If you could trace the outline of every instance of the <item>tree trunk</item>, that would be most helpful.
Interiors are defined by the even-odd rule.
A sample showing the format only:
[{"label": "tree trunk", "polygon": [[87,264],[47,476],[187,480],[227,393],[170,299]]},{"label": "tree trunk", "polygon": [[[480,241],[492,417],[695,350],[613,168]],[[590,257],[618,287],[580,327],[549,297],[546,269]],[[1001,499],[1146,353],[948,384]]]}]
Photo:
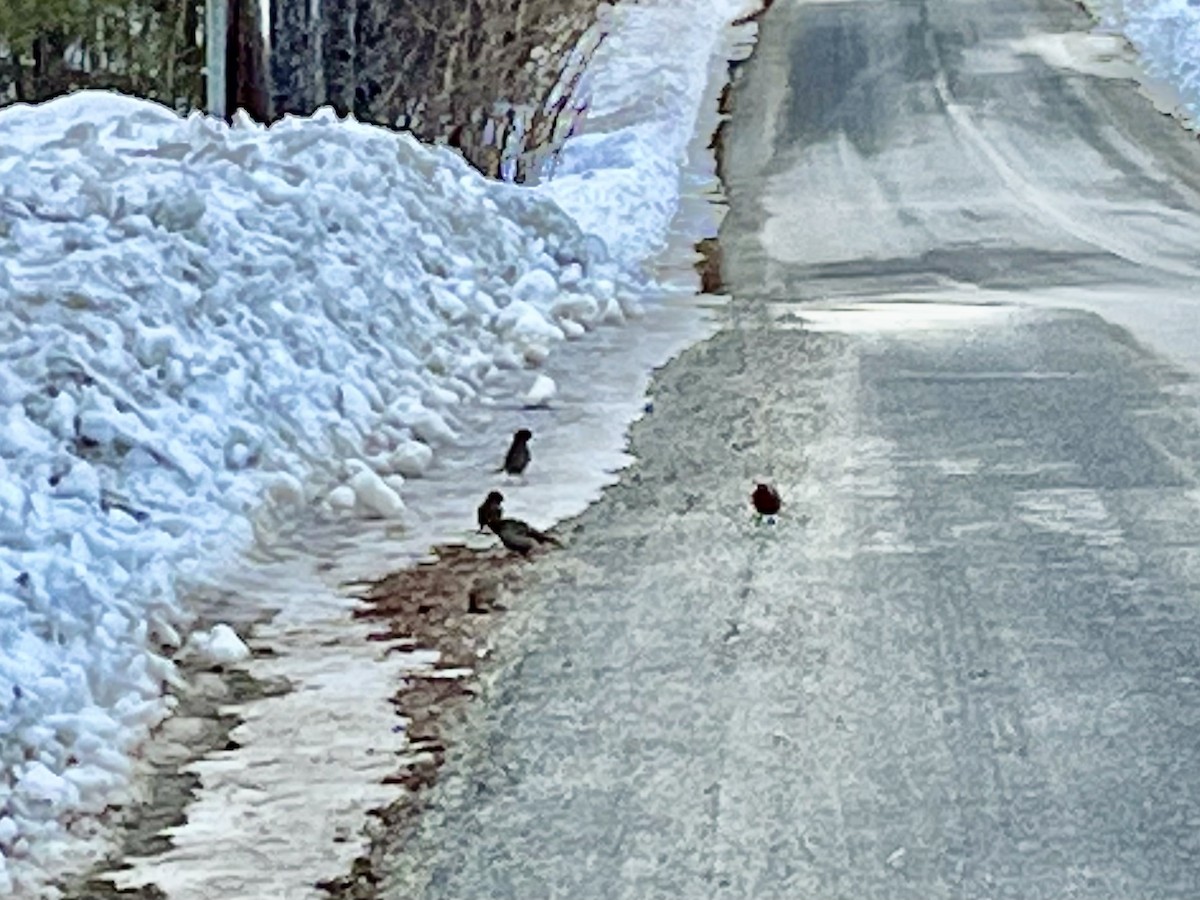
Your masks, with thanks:
[{"label": "tree trunk", "polygon": [[314,37],[309,33],[314,25],[308,0],[271,0],[271,43],[270,54],[273,116],[278,117],[288,113],[303,115],[311,112],[314,108],[315,88],[313,73],[316,60],[314,54]]},{"label": "tree trunk", "polygon": [[267,55],[262,33],[262,21],[259,0],[230,0],[226,50],[226,113],[231,114],[238,109],[244,109],[254,120],[265,123],[270,121],[270,109],[267,76]]},{"label": "tree trunk", "polygon": [[42,99],[41,94],[43,81],[45,74],[45,58],[44,35],[39,34],[32,39],[32,95],[38,100]]},{"label": "tree trunk", "polygon": [[165,54],[166,58],[165,84],[166,100],[172,108],[177,108],[178,100],[175,83],[177,58],[179,51],[179,46],[183,39],[186,19],[186,10],[190,0],[177,0],[178,8],[175,18],[175,24],[169,35]]},{"label": "tree trunk", "polygon": [[353,110],[355,82],[355,66],[357,51],[355,40],[357,9],[356,0],[325,0],[322,7],[324,28],[323,32],[324,42],[323,53],[326,91],[324,101],[328,103],[343,117]]},{"label": "tree trunk", "polygon": [[379,52],[380,32],[379,10],[374,0],[357,0],[354,41],[355,51],[353,98],[353,112],[357,119],[367,121],[371,119],[370,105],[381,92],[384,75],[378,64],[383,55]]},{"label": "tree trunk", "polygon": [[184,93],[186,106],[204,108],[204,86],[200,75],[204,62],[203,50],[197,43],[197,36],[202,25],[201,8],[197,0],[185,0],[182,36],[183,60],[187,69],[186,81],[187,87]]},{"label": "tree trunk", "polygon": [[24,71],[20,63],[21,53],[19,48],[14,47],[12,50],[12,61],[14,92],[16,102],[28,102],[28,95],[24,82]]},{"label": "tree trunk", "polygon": [[124,15],[125,24],[121,30],[124,40],[124,57],[123,61],[124,73],[132,79],[135,71],[134,62],[134,39],[133,30],[130,24],[133,19],[132,13],[135,7],[132,0],[127,0]]}]

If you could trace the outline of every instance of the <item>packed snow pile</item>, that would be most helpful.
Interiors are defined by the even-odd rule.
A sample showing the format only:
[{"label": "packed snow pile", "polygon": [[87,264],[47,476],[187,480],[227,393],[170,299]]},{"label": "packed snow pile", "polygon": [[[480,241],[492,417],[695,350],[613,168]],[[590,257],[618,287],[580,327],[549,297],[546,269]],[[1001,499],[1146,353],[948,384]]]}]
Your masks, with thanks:
[{"label": "packed snow pile", "polygon": [[[694,132],[713,56],[727,24],[762,4],[743,0],[678,0],[674,3],[621,4],[609,11],[606,25],[611,31],[583,78],[582,91],[589,99],[586,112],[589,122],[603,125],[567,142],[554,165],[552,179],[537,190],[551,197],[587,230],[604,234],[614,257],[630,268],[663,245],[679,205],[681,186],[679,170]],[[670,51],[664,53],[664,41],[669,41]]]},{"label": "packed snow pile", "polygon": [[1083,0],[1084,4],[1099,21],[1103,28],[1123,33],[1135,47],[1148,75],[1163,81],[1177,92],[1179,110],[1191,128],[1200,128],[1200,4],[1195,0]]},{"label": "packed snow pile", "polygon": [[[681,175],[723,28],[751,6],[743,0],[673,0],[601,6],[608,35],[584,77],[587,126],[568,142],[551,177],[535,189],[485,181],[454,152],[324,113],[263,128],[245,119],[226,124],[110,93],[84,92],[40,105],[0,109],[0,722],[0,896],[38,891],[52,873],[79,868],[96,848],[90,816],[128,798],[134,749],[171,709],[163,685],[179,683],[172,657],[186,651],[217,665],[236,664],[250,651],[222,624],[183,643],[191,622],[178,588],[250,546],[263,523],[298,509],[405,519],[405,479],[419,477],[459,435],[455,408],[485,397],[504,371],[537,366],[559,344],[604,323],[621,323],[647,288],[642,266],[662,247],[680,202]],[[551,402],[558,386],[534,374],[524,401],[535,406]]]},{"label": "packed snow pile", "polygon": [[169,657],[189,619],[174,590],[177,578],[249,545],[257,513],[308,504],[370,516],[404,516],[403,478],[421,475],[443,443],[456,440],[455,407],[481,394],[499,371],[538,363],[556,346],[604,321],[621,322],[642,284],[551,200],[525,188],[486,181],[452,152],[324,113],[263,128],[243,119],[233,126],[116,95],[86,92],[44,104],[0,110],[0,696],[0,895],[8,896],[22,872],[56,867],[54,834],[69,812],[97,813],[122,796],[130,769],[128,753],[168,711],[162,685],[175,677]]}]

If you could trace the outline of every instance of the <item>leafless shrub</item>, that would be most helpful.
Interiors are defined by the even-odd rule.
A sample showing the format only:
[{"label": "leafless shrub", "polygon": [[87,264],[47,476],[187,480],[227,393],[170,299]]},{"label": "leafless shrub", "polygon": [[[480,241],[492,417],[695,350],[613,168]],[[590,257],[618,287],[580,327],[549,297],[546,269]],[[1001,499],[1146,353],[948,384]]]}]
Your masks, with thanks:
[{"label": "leafless shrub", "polygon": [[[603,34],[597,24],[598,0],[260,0],[270,25],[269,51],[256,47],[255,0],[207,0],[226,4],[239,29],[226,66],[231,78],[255,82],[232,93],[258,118],[274,118],[287,113],[307,114],[325,104],[366,121],[409,130],[424,140],[450,143],[485,174],[523,181],[534,178],[583,113],[574,88]],[[161,101],[181,112],[205,106],[204,47],[205,0],[0,0],[0,102],[37,101],[81,88],[111,88]],[[262,58],[269,58],[269,72],[258,71]]]},{"label": "leafless shrub", "polygon": [[423,139],[449,142],[485,173],[526,180],[540,161],[536,149],[554,146],[575,119],[572,89],[601,36],[596,20],[597,0],[321,0],[320,17],[314,20],[309,0],[273,0],[272,20],[284,32],[273,39],[272,71],[278,112],[306,112],[323,102],[360,118],[410,130]]}]

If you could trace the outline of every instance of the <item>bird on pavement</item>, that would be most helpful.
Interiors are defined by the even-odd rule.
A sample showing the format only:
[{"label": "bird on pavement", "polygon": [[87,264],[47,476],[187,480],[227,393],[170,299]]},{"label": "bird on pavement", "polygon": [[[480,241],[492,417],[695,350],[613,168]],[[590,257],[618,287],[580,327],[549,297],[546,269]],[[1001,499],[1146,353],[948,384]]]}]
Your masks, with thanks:
[{"label": "bird on pavement", "polygon": [[478,533],[483,533],[491,520],[501,518],[502,512],[503,495],[497,491],[491,491],[477,510],[477,519],[479,526]]},{"label": "bird on pavement", "polygon": [[758,483],[751,495],[751,501],[758,515],[772,517],[778,514],[782,505],[782,500],[777,490],[773,487],[764,483]]},{"label": "bird on pavement", "polygon": [[531,456],[527,445],[532,436],[531,431],[523,428],[515,432],[510,446],[502,466],[495,471],[502,471],[510,475],[521,475],[529,463]]}]

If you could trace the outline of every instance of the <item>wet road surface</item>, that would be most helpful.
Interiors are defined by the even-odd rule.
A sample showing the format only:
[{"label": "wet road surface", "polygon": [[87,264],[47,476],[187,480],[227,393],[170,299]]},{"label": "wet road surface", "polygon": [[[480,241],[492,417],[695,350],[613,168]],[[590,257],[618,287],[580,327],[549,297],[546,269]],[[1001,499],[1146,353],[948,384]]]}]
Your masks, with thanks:
[{"label": "wet road surface", "polygon": [[[761,46],[738,82],[726,160],[732,207],[723,237],[732,300],[725,329],[671,363],[653,383],[655,408],[631,434],[638,463],[567,535],[518,599],[507,666],[496,675],[412,842],[396,850],[383,895],[398,898],[721,898],[1119,900],[1200,897],[1200,430],[1194,378],[1095,313],[1055,308],[1046,296],[1064,286],[1139,297],[1146,290],[1186,298],[1194,280],[1200,219],[1198,144],[1068,36],[1087,22],[1069,2],[779,3],[765,17]],[[746,498],[758,477],[774,480],[787,504],[777,525],[754,524]],[[1066,47],[1074,68],[1049,64]]]}]

